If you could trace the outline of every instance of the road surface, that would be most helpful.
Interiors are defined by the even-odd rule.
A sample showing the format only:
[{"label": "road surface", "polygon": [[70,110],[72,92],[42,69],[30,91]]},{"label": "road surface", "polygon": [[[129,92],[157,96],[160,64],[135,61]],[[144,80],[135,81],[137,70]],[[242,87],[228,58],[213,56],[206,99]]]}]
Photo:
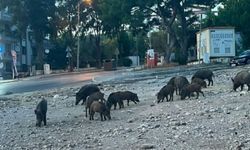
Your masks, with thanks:
[{"label": "road surface", "polygon": [[27,79],[15,81],[13,82],[4,83],[0,83],[0,95],[3,95],[7,93],[16,93],[29,92],[41,90],[56,88],[59,88],[67,86],[76,85],[83,85],[89,82],[90,82],[96,77],[101,78],[99,79],[104,78],[109,76],[113,76],[116,74],[113,72],[96,72],[92,73],[84,73],[65,75],[59,75],[46,77],[34,78]]},{"label": "road surface", "polygon": [[128,70],[124,70],[105,72],[104,71],[91,73],[84,73],[65,75],[60,75],[43,78],[37,78],[26,80],[22,80],[14,82],[6,83],[0,83],[0,95],[3,95],[7,93],[16,93],[29,92],[48,89],[60,88],[68,86],[77,85],[81,86],[90,82],[94,79],[94,81],[111,84],[119,84],[133,82],[150,79],[155,78],[165,78],[179,75],[180,73],[183,75],[189,75],[193,74],[197,70],[203,68],[208,68],[212,70],[218,70],[228,68],[230,67],[226,65],[202,65],[200,66],[196,65],[194,66],[185,66],[166,68],[161,68],[149,69],[138,71]]}]

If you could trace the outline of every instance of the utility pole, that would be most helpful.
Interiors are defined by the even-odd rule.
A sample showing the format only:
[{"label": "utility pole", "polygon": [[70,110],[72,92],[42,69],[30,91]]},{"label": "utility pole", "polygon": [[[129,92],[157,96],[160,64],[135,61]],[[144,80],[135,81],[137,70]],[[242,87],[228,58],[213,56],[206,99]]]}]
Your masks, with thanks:
[{"label": "utility pole", "polygon": [[78,29],[77,34],[78,39],[77,44],[77,71],[79,71],[79,58],[80,44],[80,36],[79,32],[80,26],[80,2],[78,2],[77,15],[78,15],[77,19],[78,18],[77,22],[78,20],[77,27],[77,31]]}]

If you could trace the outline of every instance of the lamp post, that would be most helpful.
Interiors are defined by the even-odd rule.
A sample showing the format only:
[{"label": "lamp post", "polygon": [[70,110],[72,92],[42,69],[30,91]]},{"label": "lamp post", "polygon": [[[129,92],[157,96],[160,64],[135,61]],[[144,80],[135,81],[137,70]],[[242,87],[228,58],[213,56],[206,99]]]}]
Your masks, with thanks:
[{"label": "lamp post", "polygon": [[77,28],[78,32],[77,31],[78,36],[77,34],[78,39],[77,44],[77,71],[79,71],[79,58],[80,44],[80,38],[79,34],[80,24],[80,3],[81,1],[78,2],[77,11],[77,16],[78,14],[77,19],[78,17],[77,21],[78,20],[77,24]]}]

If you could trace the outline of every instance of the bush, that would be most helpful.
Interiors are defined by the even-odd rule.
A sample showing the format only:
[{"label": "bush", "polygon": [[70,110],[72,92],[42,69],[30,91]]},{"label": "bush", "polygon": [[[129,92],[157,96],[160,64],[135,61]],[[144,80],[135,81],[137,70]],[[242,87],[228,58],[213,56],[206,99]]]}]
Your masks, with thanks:
[{"label": "bush", "polygon": [[122,60],[123,66],[128,67],[130,67],[132,64],[132,60],[128,58],[123,58]]}]

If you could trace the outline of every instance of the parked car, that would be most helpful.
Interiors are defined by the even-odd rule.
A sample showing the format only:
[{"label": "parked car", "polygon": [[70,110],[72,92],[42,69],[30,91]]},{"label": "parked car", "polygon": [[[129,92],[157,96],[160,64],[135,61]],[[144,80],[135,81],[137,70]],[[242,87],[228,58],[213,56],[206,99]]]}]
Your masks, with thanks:
[{"label": "parked car", "polygon": [[250,64],[250,50],[245,50],[245,51],[240,54],[240,55],[233,58],[230,62],[230,66],[234,66],[241,65]]}]

